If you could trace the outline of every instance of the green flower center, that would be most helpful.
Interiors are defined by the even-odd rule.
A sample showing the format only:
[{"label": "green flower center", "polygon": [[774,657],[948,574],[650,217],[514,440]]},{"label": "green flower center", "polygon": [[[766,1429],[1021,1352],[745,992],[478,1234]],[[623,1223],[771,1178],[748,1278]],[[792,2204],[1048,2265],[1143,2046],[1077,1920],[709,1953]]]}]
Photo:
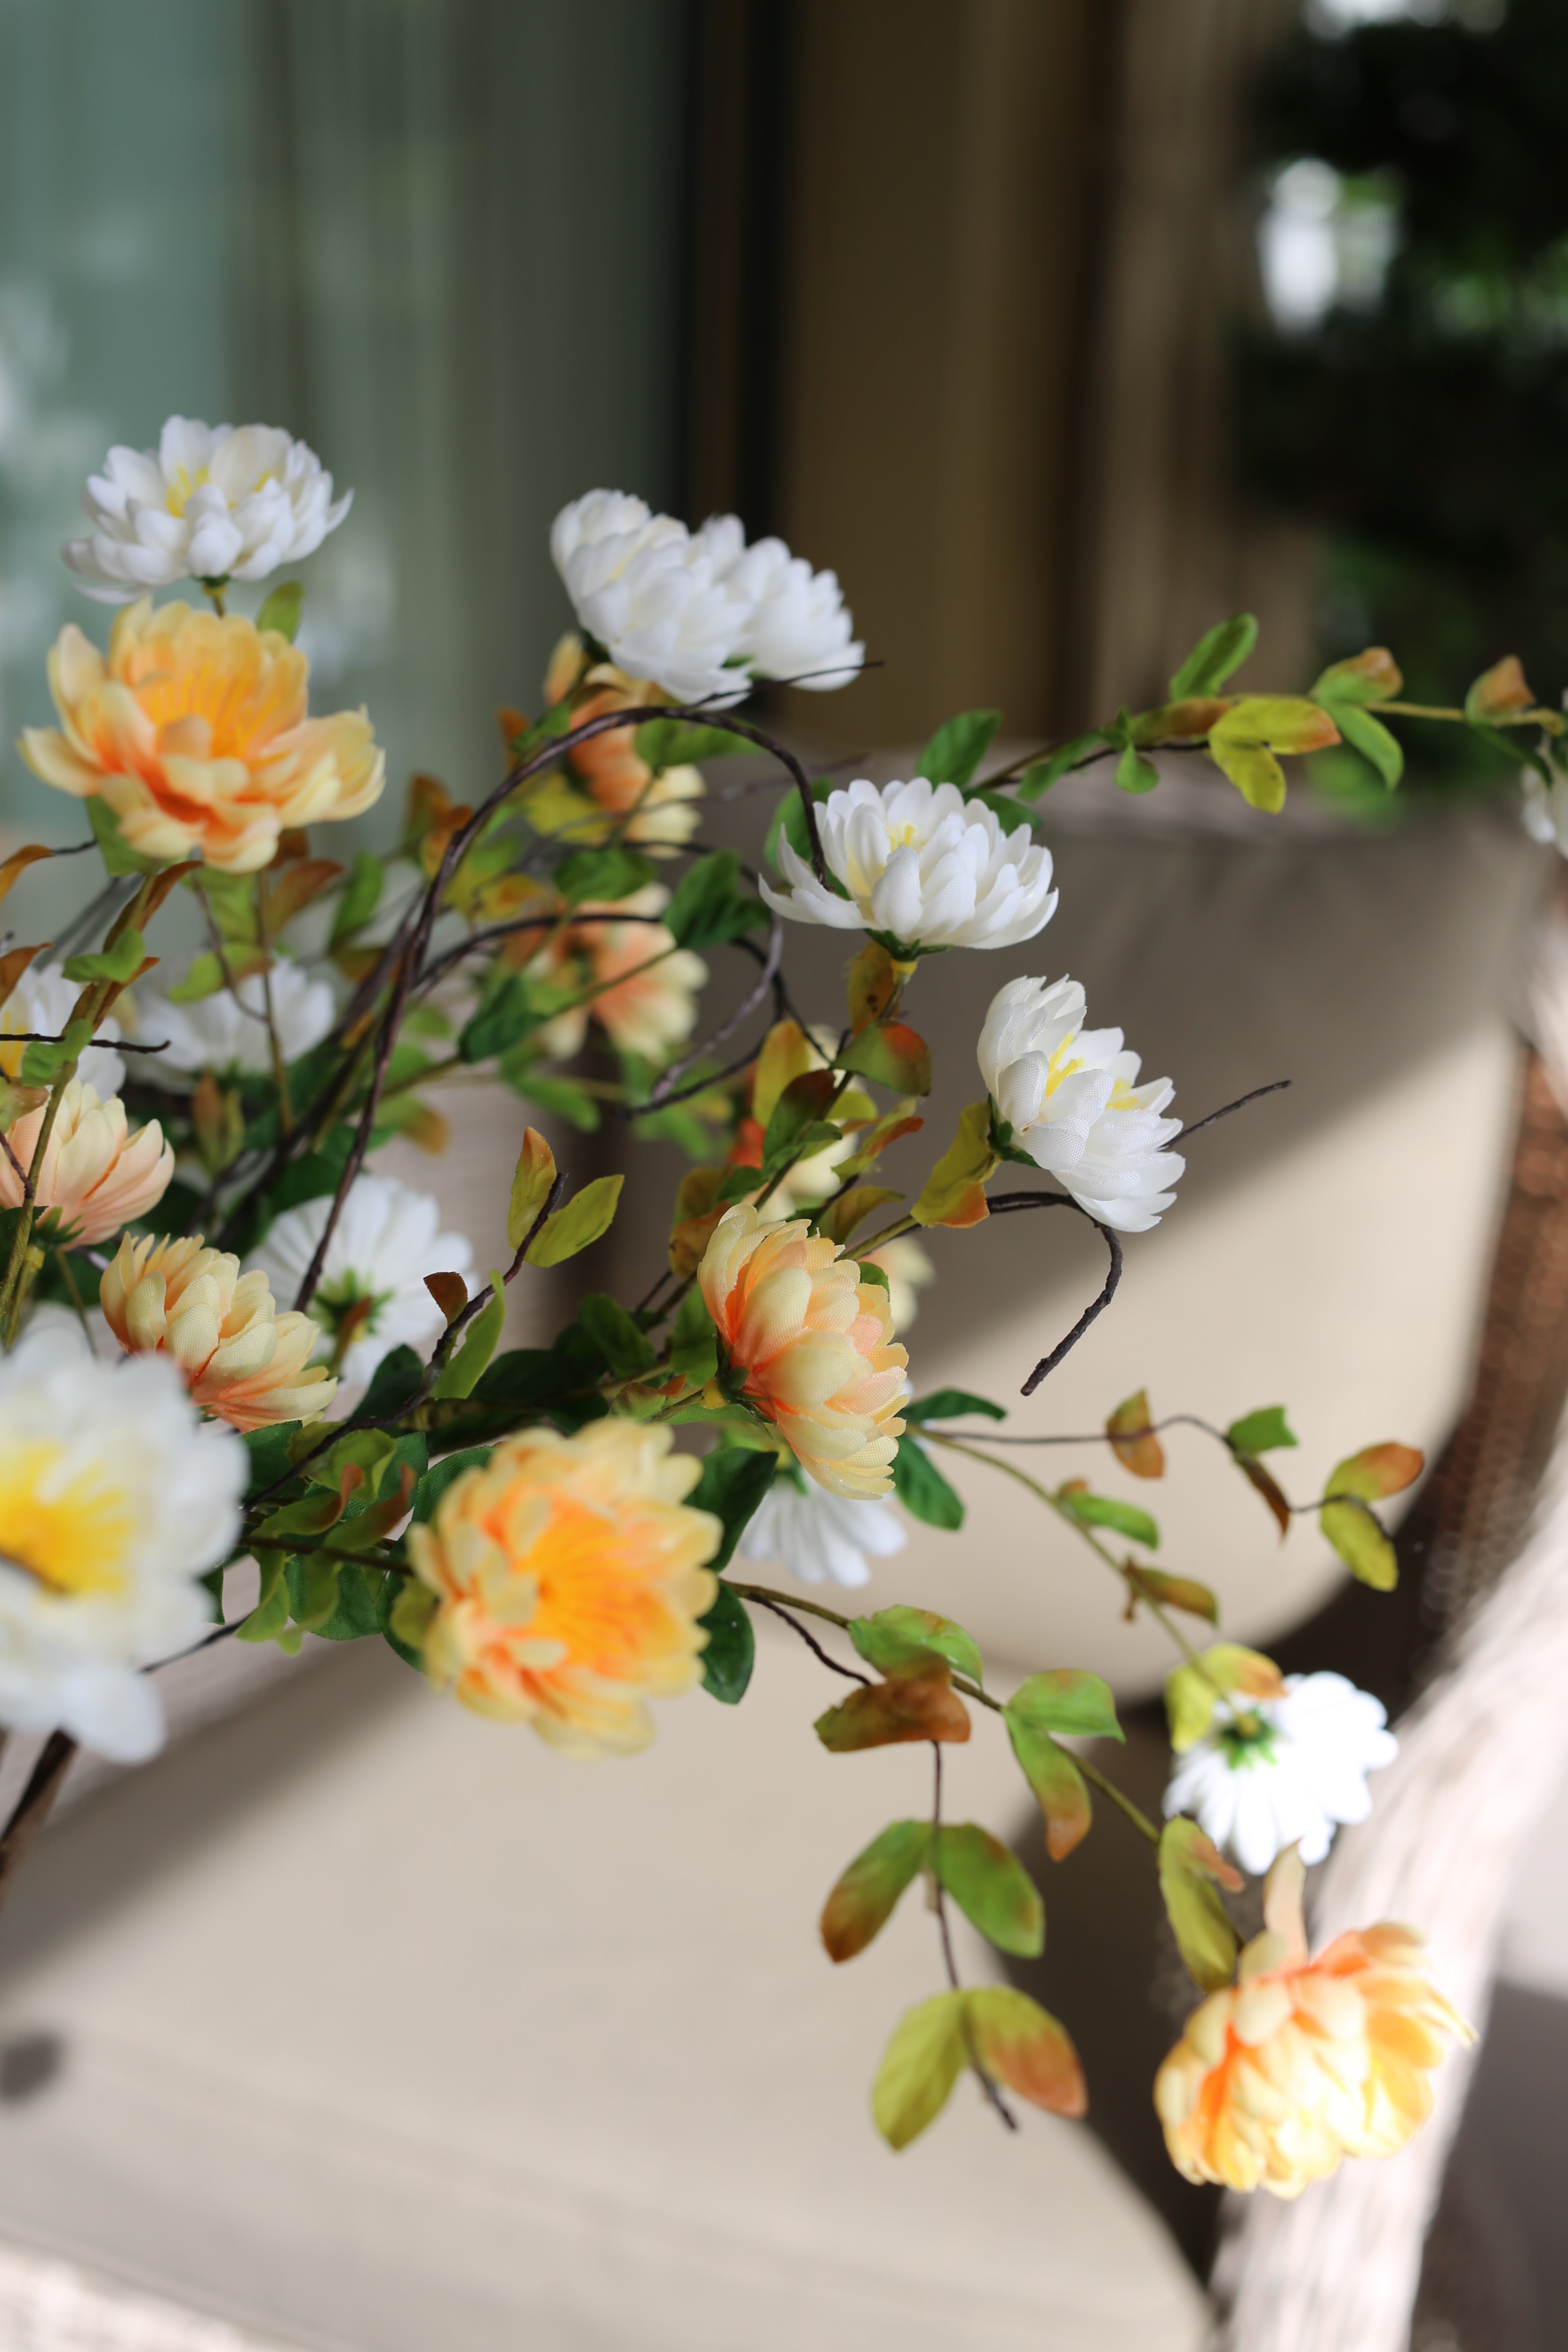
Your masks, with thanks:
[{"label": "green flower center", "polygon": [[1274,1729],[1259,1715],[1252,1714],[1238,1721],[1233,1720],[1217,1725],[1215,1736],[1218,1745],[1232,1770],[1248,1769],[1258,1764],[1271,1765],[1278,1761]]}]

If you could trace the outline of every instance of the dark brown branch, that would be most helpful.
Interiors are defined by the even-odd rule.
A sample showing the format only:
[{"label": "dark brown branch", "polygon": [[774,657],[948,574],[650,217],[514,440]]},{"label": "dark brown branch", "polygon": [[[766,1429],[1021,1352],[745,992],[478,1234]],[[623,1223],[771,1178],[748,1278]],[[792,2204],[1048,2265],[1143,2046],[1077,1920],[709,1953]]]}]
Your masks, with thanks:
[{"label": "dark brown branch", "polygon": [[747,1588],[735,1588],[745,1591],[746,1597],[754,1601],[787,1623],[823,1664],[830,1670],[866,1687],[871,1687],[871,1678],[834,1660],[793,1613],[778,1602]]},{"label": "dark brown branch", "polygon": [[58,1729],[47,1739],[18,1801],[0,1835],[0,1901],[4,1900],[12,1881],[51,1811],[78,1748],[78,1741]]},{"label": "dark brown branch", "polygon": [[1120,1238],[1112,1228],[1095,1218],[1068,1193],[1026,1192],[992,1197],[989,1203],[992,1213],[1059,1205],[1072,1208],[1091,1223],[1106,1242],[1110,1255],[1110,1265],[1104,1286],[1061,1341],[1036,1366],[1019,1392],[1028,1397],[1066,1357],[1113,1299],[1123,1271],[1123,1255]]},{"label": "dark brown branch", "polygon": [[660,1108],[670,1100],[670,1087],[700,1060],[728,1039],[754,1013],[772,985],[782,957],[784,923],[776,912],[773,915],[769,944],[757,981],[710,1035],[671,1065],[649,1090],[648,1108]]},{"label": "dark brown branch", "polygon": [[1179,1143],[1234,1112],[1268,1095],[1289,1088],[1293,1082],[1288,1078],[1259,1087],[1181,1129],[1173,1140]]}]

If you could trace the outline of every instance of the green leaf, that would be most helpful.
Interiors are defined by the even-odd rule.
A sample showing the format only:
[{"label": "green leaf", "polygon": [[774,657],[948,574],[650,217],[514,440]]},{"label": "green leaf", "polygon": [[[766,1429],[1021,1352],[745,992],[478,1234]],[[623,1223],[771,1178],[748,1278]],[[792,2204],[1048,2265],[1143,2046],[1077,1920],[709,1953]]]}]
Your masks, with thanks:
[{"label": "green leaf", "polygon": [[696,764],[754,749],[745,738],[718,727],[694,724],[677,719],[655,719],[639,725],[634,738],[637,754],[657,774],[672,766]]},{"label": "green leaf", "polygon": [[1359,656],[1333,663],[1320,675],[1310,689],[1311,698],[1331,704],[1375,705],[1399,694],[1403,682],[1400,671],[1385,647],[1371,647]]},{"label": "green leaf", "polygon": [[1083,1525],[1106,1528],[1152,1549],[1159,1549],[1159,1529],[1152,1517],[1139,1507],[1116,1499],[1084,1492],[1062,1491],[1056,1497],[1061,1506]]},{"label": "green leaf", "polygon": [[694,1383],[704,1383],[717,1373],[717,1346],[715,1327],[700,1288],[694,1283],[682,1300],[672,1327],[670,1370]]},{"label": "green leaf", "polygon": [[292,1620],[303,1632],[315,1632],[331,1617],[338,1606],[341,1564],[326,1553],[314,1553],[289,1560],[286,1575]]},{"label": "green leaf", "polygon": [[1297,1447],[1299,1442],[1288,1424],[1285,1407],[1272,1406],[1256,1410],[1232,1423],[1226,1433],[1226,1443],[1236,1454],[1257,1455],[1271,1450]]},{"label": "green leaf", "polygon": [[462,1399],[469,1396],[493,1357],[500,1337],[507,1306],[500,1272],[491,1272],[491,1297],[467,1329],[460,1343],[437,1379],[433,1393],[437,1399]]},{"label": "green leaf", "polygon": [[1216,624],[1203,637],[1170,681],[1172,700],[1215,694],[1250,655],[1258,640],[1258,627],[1255,616],[1244,613]]},{"label": "green leaf", "polygon": [[1284,772],[1271,751],[1261,745],[1239,743],[1211,736],[1209,749],[1211,756],[1249,804],[1264,813],[1277,814],[1284,805],[1287,792]]},{"label": "green leaf", "polygon": [[822,1940],[830,1958],[839,1964],[866,1948],[890,1917],[908,1885],[925,1864],[931,1834],[930,1824],[914,1820],[891,1822],[845,1870],[829,1895],[819,1923]]},{"label": "green leaf", "polygon": [[603,1294],[593,1294],[584,1299],[578,1309],[578,1319],[601,1351],[613,1374],[619,1379],[635,1379],[655,1362],[655,1351],[647,1338],[625,1307],[615,1297]]},{"label": "green leaf", "polygon": [[1036,1674],[1027,1678],[1007,1703],[1007,1719],[1052,1734],[1123,1739],[1110,1688],[1100,1676],[1087,1671],[1065,1669]]},{"label": "green leaf", "polygon": [[543,1024],[551,1015],[535,1001],[535,992],[524,974],[511,973],[479,1005],[458,1036],[458,1052],[464,1061],[473,1063],[506,1054]]},{"label": "green leaf", "polygon": [[69,1021],[58,1043],[31,1042],[23,1048],[19,1076],[23,1086],[52,1087],[59,1075],[89,1046],[92,1034],[92,1024],[85,1018]]},{"label": "green leaf", "polygon": [[893,1486],[898,1498],[914,1517],[938,1528],[955,1530],[963,1524],[964,1507],[961,1497],[931,1460],[924,1449],[908,1434],[900,1438],[893,1465]]},{"label": "green leaf", "polygon": [[546,1113],[561,1118],[581,1132],[596,1132],[603,1120],[599,1101],[576,1082],[537,1070],[524,1050],[501,1055],[497,1075],[521,1097]]},{"label": "green leaf", "polygon": [[1215,1890],[1215,1881],[1237,1892],[1242,1885],[1241,1874],[1229,1865],[1194,1822],[1179,1816],[1165,1824],[1159,1847],[1159,1875],[1163,1903],[1185,1967],[1202,1990],[1210,1993],[1231,1983],[1240,1938]]},{"label": "green leaf", "polygon": [[596,1178],[547,1219],[527,1252],[527,1263],[541,1268],[568,1261],[603,1237],[614,1221],[625,1179],[621,1173]]},{"label": "green leaf", "polygon": [[251,1501],[289,1475],[292,1466],[289,1444],[302,1426],[299,1423],[276,1423],[242,1434],[251,1462],[245,1501]]},{"label": "green leaf", "polygon": [[347,1641],[371,1637],[381,1630],[381,1595],[385,1583],[404,1580],[353,1561],[344,1561],[339,1568],[334,1605],[328,1616],[311,1629],[319,1640]]},{"label": "green leaf", "polygon": [[145,858],[130,847],[124,839],[117,818],[102,798],[95,796],[87,801],[86,814],[108,873],[113,877],[123,877],[153,871],[159,861]]},{"label": "green leaf", "polygon": [[1361,708],[1325,698],[1325,705],[1333,718],[1344,740],[1373,766],[1387,789],[1394,790],[1403,778],[1405,760],[1402,745],[1386,726]]},{"label": "green leaf", "polygon": [[250,1644],[279,1640],[289,1625],[289,1597],[285,1577],[287,1555],[279,1550],[268,1549],[257,1551],[260,1580],[257,1605],[237,1630],[235,1638]]},{"label": "green leaf", "polygon": [[424,1671],[423,1646],[427,1627],[438,1606],[436,1593],[414,1577],[387,1576],[378,1598],[378,1621],[384,1638],[398,1656],[416,1671]]},{"label": "green leaf", "polygon": [[1053,1860],[1061,1861],[1080,1843],[1091,1825],[1091,1811],[1088,1787],[1073,1758],[1048,1734],[1016,1713],[1011,1701],[1003,1712],[1015,1756],[1039,1804],[1044,1818],[1047,1849]]},{"label": "green leaf", "polygon": [[[788,841],[798,856],[809,863],[809,851],[805,817],[798,789],[793,788],[784,794],[774,812],[765,843],[765,855],[778,870],[777,847],[781,837]],[[811,785],[813,802],[819,805],[829,798],[837,784],[832,777],[816,779]],[[846,887],[830,873],[829,885],[837,896],[848,897]]]},{"label": "green leaf", "polygon": [[569,906],[589,901],[614,903],[626,898],[656,878],[657,868],[640,853],[618,846],[597,849],[582,849],[570,854],[554,870],[552,880]]},{"label": "green leaf", "polygon": [[949,1990],[908,2011],[896,2027],[882,2057],[873,2086],[872,2111],[877,2128],[896,2151],[911,2143],[942,2112],[968,2058],[964,2030],[964,1994]]},{"label": "green leaf", "polygon": [[455,1481],[470,1470],[487,1466],[493,1450],[489,1446],[478,1446],[461,1450],[447,1455],[429,1468],[416,1485],[412,1499],[412,1514],[415,1521],[422,1524],[433,1519],[443,1495]]},{"label": "green leaf", "polygon": [[1134,745],[1129,744],[1121,752],[1115,772],[1115,781],[1119,788],[1134,794],[1145,793],[1156,788],[1160,782],[1160,772],[1155,763],[1142,754]]},{"label": "green leaf", "polygon": [[369,1390],[357,1409],[358,1417],[367,1420],[388,1420],[411,1402],[423,1383],[425,1367],[416,1351],[408,1345],[401,1345],[384,1357],[372,1380]]},{"label": "green leaf", "polygon": [[125,986],[135,977],[145,957],[145,945],[141,930],[129,927],[103,951],[77,955],[67,959],[62,967],[63,977],[79,985],[105,981]]},{"label": "green leaf", "polygon": [[506,1236],[509,1247],[516,1252],[528,1237],[550,1197],[558,1178],[555,1160],[547,1140],[535,1129],[528,1126],[524,1133],[510,1192],[506,1223]]},{"label": "green leaf", "polygon": [[927,744],[916,772],[935,786],[946,782],[967,787],[977,771],[1000,723],[1002,713],[993,709],[962,712],[941,726]]},{"label": "green leaf", "polygon": [[335,950],[372,919],[379,906],[384,884],[384,869],[381,860],[367,850],[356,854],[337,907],[329,944]]},{"label": "green leaf", "polygon": [[721,1581],[713,1605],[699,1622],[710,1638],[702,1654],[702,1686],[722,1704],[737,1705],[747,1690],[754,1664],[754,1633],[745,1605],[729,1586]]},{"label": "green leaf", "polygon": [[279,583],[268,594],[257,615],[256,627],[261,631],[276,631],[292,643],[297,635],[303,610],[304,590],[301,583],[291,581]]},{"label": "green leaf", "polygon": [[973,1925],[995,1948],[1018,1957],[1037,1957],[1045,1948],[1045,1918],[1043,1903],[1037,1889],[1007,1847],[979,1824],[943,1825],[934,1849],[936,1877]]},{"label": "green leaf", "polygon": [[1095,730],[1073,737],[1056,748],[1045,760],[1030,764],[1014,788],[1019,800],[1032,803],[1064,775],[1097,751],[1105,749],[1111,740],[1105,730]]},{"label": "green leaf", "polygon": [[[811,1129],[823,1122],[822,1114],[834,1097],[837,1083],[831,1070],[823,1068],[805,1071],[784,1087],[766,1124],[763,1147],[764,1169],[784,1160],[806,1143]],[[757,1177],[750,1171],[736,1171],[737,1174],[752,1177],[748,1189],[756,1189]],[[830,1139],[837,1140],[837,1130],[833,1129]]]},{"label": "green leaf", "polygon": [[902,1408],[906,1422],[921,1423],[978,1414],[998,1421],[1007,1418],[1006,1410],[989,1401],[958,1389],[945,1388]]},{"label": "green leaf", "polygon": [[774,1451],[747,1446],[726,1446],[705,1456],[700,1479],[687,1499],[688,1507],[710,1512],[721,1521],[723,1532],[718,1549],[706,1565],[717,1571],[728,1566],[738,1540],[773,1484],[779,1460]]},{"label": "green leaf", "polygon": [[756,896],[741,887],[741,862],[737,852],[726,849],[700,859],[681,877],[662,919],[679,946],[700,950],[742,935],[748,929],[768,923],[768,912]]},{"label": "green leaf", "polygon": [[851,1622],[849,1631],[858,1652],[886,1676],[916,1675],[929,1670],[933,1661],[941,1661],[979,1685],[983,1680],[983,1661],[976,1643],[957,1622],[934,1612],[900,1603]]},{"label": "green leaf", "polygon": [[837,1068],[859,1075],[902,1096],[920,1097],[931,1093],[932,1081],[931,1053],[924,1040],[905,1023],[881,1021],[865,1027],[837,1059]]}]

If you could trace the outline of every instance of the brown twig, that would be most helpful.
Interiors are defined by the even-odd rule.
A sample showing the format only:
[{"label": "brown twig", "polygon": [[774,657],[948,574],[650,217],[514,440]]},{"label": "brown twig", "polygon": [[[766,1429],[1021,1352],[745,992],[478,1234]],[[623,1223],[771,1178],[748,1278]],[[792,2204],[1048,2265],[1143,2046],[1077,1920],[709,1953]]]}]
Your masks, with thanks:
[{"label": "brown twig", "polygon": [[50,1811],[79,1748],[76,1739],[57,1729],[47,1739],[21,1795],[0,1835],[0,1901],[4,1900],[12,1881]]}]

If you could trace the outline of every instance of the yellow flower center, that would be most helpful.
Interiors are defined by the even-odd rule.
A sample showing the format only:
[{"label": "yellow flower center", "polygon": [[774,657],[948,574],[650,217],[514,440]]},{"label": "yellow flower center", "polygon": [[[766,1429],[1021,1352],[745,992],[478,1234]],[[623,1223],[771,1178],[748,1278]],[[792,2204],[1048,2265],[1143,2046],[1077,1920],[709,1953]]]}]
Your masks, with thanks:
[{"label": "yellow flower center", "polygon": [[0,1559],[28,1570],[55,1591],[76,1595],[118,1592],[125,1584],[125,1558],[136,1517],[129,1496],[105,1482],[101,1469],[94,1465],[71,1475],[65,1474],[66,1448],[53,1440],[26,1441],[0,1458]]},{"label": "yellow flower center", "polygon": [[205,467],[199,467],[194,475],[183,465],[177,468],[166,492],[166,503],[169,513],[183,518],[187,503],[195,491],[210,480],[210,470]]},{"label": "yellow flower center", "polygon": [[889,829],[889,837],[890,847],[896,847],[917,845],[917,829],[912,822],[900,826]]},{"label": "yellow flower center", "polygon": [[1053,1053],[1048,1063],[1046,1090],[1047,1100],[1064,1080],[1082,1068],[1083,1065],[1079,1058],[1069,1058],[1076,1037],[1068,1037],[1063,1041]]}]

